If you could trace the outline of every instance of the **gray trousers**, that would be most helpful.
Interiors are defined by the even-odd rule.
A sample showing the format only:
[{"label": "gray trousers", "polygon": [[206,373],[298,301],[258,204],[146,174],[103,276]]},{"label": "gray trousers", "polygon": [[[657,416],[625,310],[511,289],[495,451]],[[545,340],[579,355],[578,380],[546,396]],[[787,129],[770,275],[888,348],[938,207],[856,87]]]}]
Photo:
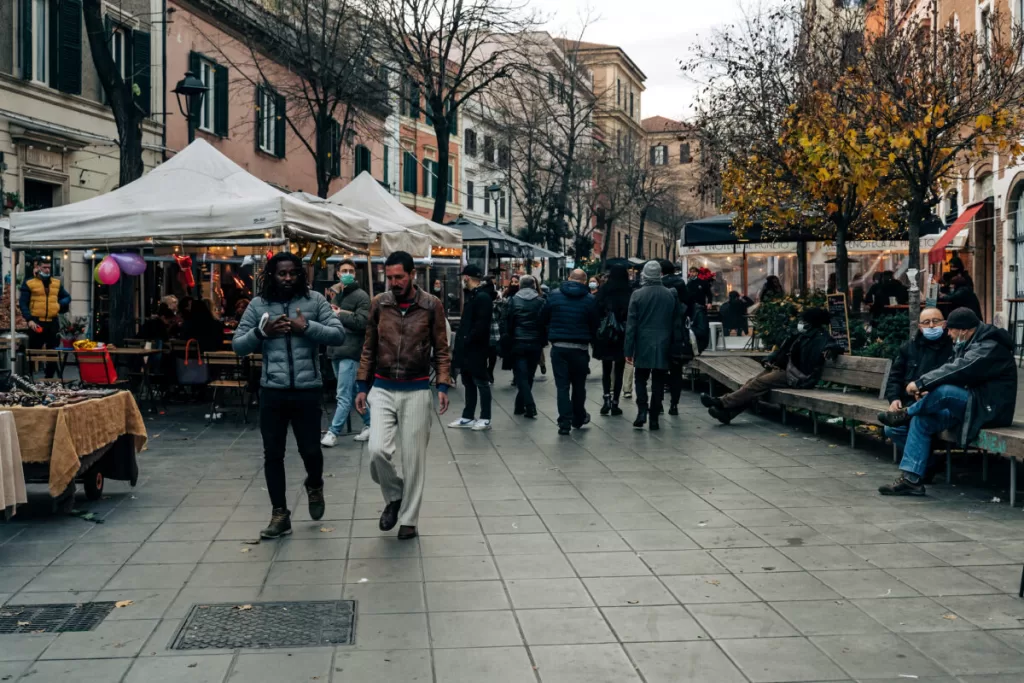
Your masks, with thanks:
[{"label": "gray trousers", "polygon": [[[427,389],[408,391],[393,391],[374,386],[368,396],[371,417],[368,447],[371,458],[370,469],[372,480],[380,485],[385,502],[402,501],[397,522],[403,526],[416,526],[424,487],[426,456],[432,416],[432,393]],[[395,454],[400,449],[402,475],[395,468]]]}]

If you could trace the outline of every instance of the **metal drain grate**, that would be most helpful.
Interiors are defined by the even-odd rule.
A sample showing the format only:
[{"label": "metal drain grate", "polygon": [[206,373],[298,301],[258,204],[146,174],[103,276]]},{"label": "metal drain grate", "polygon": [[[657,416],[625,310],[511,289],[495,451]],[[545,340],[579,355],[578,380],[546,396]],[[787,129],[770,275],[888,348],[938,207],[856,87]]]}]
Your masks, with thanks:
[{"label": "metal drain grate", "polygon": [[0,608],[0,635],[7,634],[80,632],[90,631],[96,628],[111,611],[114,607],[115,602],[91,602],[78,604],[7,605]]},{"label": "metal drain grate", "polygon": [[354,637],[355,601],[333,601],[266,602],[241,605],[236,603],[194,605],[171,643],[170,649],[182,650],[254,648],[258,649],[352,644]]}]

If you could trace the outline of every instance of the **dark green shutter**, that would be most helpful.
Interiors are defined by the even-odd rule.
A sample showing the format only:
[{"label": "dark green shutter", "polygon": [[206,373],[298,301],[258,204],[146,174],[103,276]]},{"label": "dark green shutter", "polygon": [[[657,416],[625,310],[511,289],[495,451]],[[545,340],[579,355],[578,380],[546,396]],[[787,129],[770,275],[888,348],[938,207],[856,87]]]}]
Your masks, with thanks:
[{"label": "dark green shutter", "polygon": [[422,167],[422,177],[423,183],[422,192],[423,196],[430,197],[430,185],[431,175],[430,171],[431,161],[425,160]]},{"label": "dark green shutter", "polygon": [[275,100],[275,118],[274,122],[275,130],[275,153],[278,158],[285,158],[286,154],[285,141],[286,143],[286,100],[284,96],[276,93],[272,93]]},{"label": "dark green shutter", "polygon": [[44,78],[38,79],[53,87],[58,87],[59,83],[60,49],[60,38],[59,27],[61,23],[60,13],[61,7],[57,0],[49,0],[48,4],[49,8],[47,31],[47,73]]},{"label": "dark green shutter", "polygon": [[453,167],[449,160],[447,177],[448,181],[447,196],[447,200],[450,204],[453,200]]},{"label": "dark green shutter", "polygon": [[420,88],[417,83],[413,82],[410,87],[409,108],[409,116],[414,119],[419,119],[421,109],[420,106]]},{"label": "dark green shutter", "polygon": [[21,75],[24,80],[31,80],[33,76],[32,67],[32,0],[20,0],[19,10],[20,26],[20,32],[19,39],[21,51]]},{"label": "dark green shutter", "polygon": [[262,137],[264,116],[263,107],[264,100],[263,96],[264,90],[264,86],[258,84],[255,89],[255,93],[256,97],[255,102],[255,136],[254,141],[256,150],[260,152]]},{"label": "dark green shutter", "polygon": [[229,104],[228,91],[229,85],[228,72],[228,68],[215,63],[214,70],[214,132],[217,136],[226,137],[228,133],[228,129],[229,113],[228,108]]},{"label": "dark green shutter", "polygon": [[[201,55],[193,51],[189,53],[189,65],[188,69],[194,74],[196,78],[201,78]],[[209,96],[210,92],[206,94]]]},{"label": "dark green shutter", "polygon": [[433,120],[432,116],[433,110],[429,98],[424,100],[425,116],[425,123],[429,126],[433,126]]},{"label": "dark green shutter", "polygon": [[81,94],[82,82],[82,5],[81,0],[60,0],[57,22],[58,38],[57,86],[60,91],[70,94]]},{"label": "dark green shutter", "polygon": [[405,152],[403,156],[403,191],[416,195],[417,189],[416,185],[417,181],[417,175],[416,171],[417,163],[417,158],[413,153]]},{"label": "dark green shutter", "polygon": [[385,185],[389,185],[389,149],[387,145],[383,145],[383,182]]},{"label": "dark green shutter", "polygon": [[131,73],[134,84],[138,86],[139,91],[134,100],[147,117],[151,114],[151,33],[142,31],[132,31],[132,69]]}]

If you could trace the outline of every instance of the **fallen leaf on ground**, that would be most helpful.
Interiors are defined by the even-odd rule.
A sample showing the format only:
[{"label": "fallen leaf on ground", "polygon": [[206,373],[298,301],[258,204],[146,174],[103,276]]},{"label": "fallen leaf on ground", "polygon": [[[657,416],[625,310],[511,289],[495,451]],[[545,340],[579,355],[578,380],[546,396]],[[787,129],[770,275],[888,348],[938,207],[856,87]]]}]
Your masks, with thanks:
[{"label": "fallen leaf on ground", "polygon": [[706,580],[706,583],[712,585],[716,585],[714,586],[720,585],[720,581],[715,579],[709,579],[711,580]]},{"label": "fallen leaf on ground", "polygon": [[262,542],[258,539],[250,541],[243,541],[244,544],[249,545],[258,545]]},{"label": "fallen leaf on ground", "polygon": [[956,620],[958,619],[957,615],[953,614],[949,613],[951,614],[946,614],[942,616],[943,619],[950,620]]},{"label": "fallen leaf on ground", "polygon": [[129,606],[135,603],[133,600],[124,600],[115,602],[115,608],[121,608]]},{"label": "fallen leaf on ground", "polygon": [[243,553],[247,553],[251,552],[251,548],[241,548],[240,547],[239,552]]},{"label": "fallen leaf on ground", "polygon": [[250,604],[246,604],[244,605],[240,605],[235,607],[236,610],[243,611],[247,611],[252,610],[252,605]]},{"label": "fallen leaf on ground", "polygon": [[779,433],[778,436],[781,437],[787,437],[790,435],[787,433]]},{"label": "fallen leaf on ground", "polygon": [[835,444],[831,444],[827,447],[831,448],[835,448],[838,446]]},{"label": "fallen leaf on ground", "polygon": [[189,664],[187,668],[196,668],[198,665],[198,663],[191,663],[193,664]]},{"label": "fallen leaf on ground", "polygon": [[322,533],[329,533],[335,531],[335,528],[331,527],[320,527],[319,531]]},{"label": "fallen leaf on ground", "polygon": [[1000,503],[1001,501],[1002,500],[998,497],[995,497],[995,496],[989,501],[992,503]]},{"label": "fallen leaf on ground", "polygon": [[858,471],[854,473],[857,475],[855,476],[865,476],[866,474],[867,473],[862,471]]},{"label": "fallen leaf on ground", "polygon": [[638,604],[639,602],[639,600],[627,600],[627,603],[630,604]]},{"label": "fallen leaf on ground", "polygon": [[31,621],[19,621],[18,623],[17,621],[17,626],[21,627],[25,626],[30,625]]}]

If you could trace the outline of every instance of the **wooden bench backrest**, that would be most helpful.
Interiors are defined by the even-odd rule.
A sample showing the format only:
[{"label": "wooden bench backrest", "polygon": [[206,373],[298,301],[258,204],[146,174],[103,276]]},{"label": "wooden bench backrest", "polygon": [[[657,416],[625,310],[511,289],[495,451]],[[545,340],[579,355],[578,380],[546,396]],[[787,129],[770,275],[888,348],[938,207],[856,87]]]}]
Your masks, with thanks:
[{"label": "wooden bench backrest", "polygon": [[822,380],[832,383],[878,390],[880,398],[884,396],[884,390],[888,377],[892,361],[888,359],[853,356],[843,354],[834,361],[826,361],[822,375]]}]

